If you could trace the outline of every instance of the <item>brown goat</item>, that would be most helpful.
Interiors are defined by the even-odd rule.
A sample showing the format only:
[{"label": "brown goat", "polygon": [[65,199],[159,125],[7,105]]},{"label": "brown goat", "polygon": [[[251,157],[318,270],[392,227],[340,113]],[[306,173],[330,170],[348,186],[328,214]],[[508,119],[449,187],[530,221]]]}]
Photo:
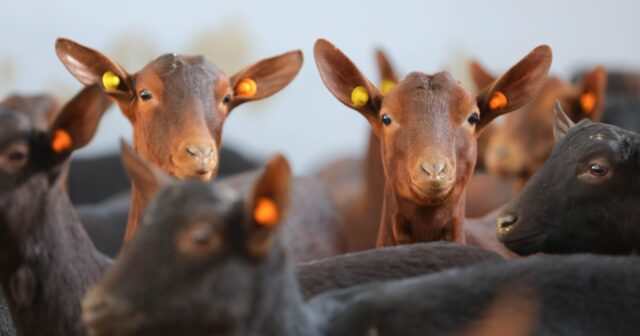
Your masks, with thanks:
[{"label": "brown goat", "polygon": [[[133,126],[133,147],[145,158],[165,172],[182,179],[193,178],[207,181],[216,175],[223,125],[231,110],[243,103],[268,97],[286,87],[295,77],[301,68],[303,59],[301,51],[294,51],[260,61],[243,69],[231,77],[202,56],[187,56],[168,54],[161,56],[134,74],[129,74],[113,60],[99,52],[66,39],[58,39],[56,43],[56,53],[67,69],[84,85],[100,84],[108,95],[114,99]],[[134,184],[125,242],[131,239],[138,230],[141,211],[146,204],[139,192],[138,187]]]},{"label": "brown goat", "polygon": [[476,138],[490,121],[498,116],[519,108],[531,100],[545,82],[551,62],[551,49],[546,46],[538,47],[477,96],[473,96],[446,72],[430,75],[414,72],[400,81],[385,97],[343,53],[326,40],[318,40],[315,45],[314,55],[321,76],[326,86],[339,101],[362,114],[370,123],[373,131],[380,138],[382,161],[386,178],[384,205],[377,245],[384,246],[438,240],[465,242],[464,219],[464,205],[466,185],[473,171],[476,159]]},{"label": "brown goat", "polygon": [[[515,179],[514,194],[518,192],[536,171],[545,163],[551,152],[554,144],[553,130],[553,107],[557,99],[561,103],[569,117],[575,122],[585,119],[600,121],[603,116],[606,92],[606,72],[603,66],[597,66],[587,73],[580,84],[574,85],[557,77],[549,77],[537,97],[517,112],[505,116],[502,124],[495,126],[487,145],[485,152],[478,154],[484,156],[487,169],[492,174],[501,177]],[[476,61],[471,63],[472,76],[478,89],[483,89],[496,79]]]}]

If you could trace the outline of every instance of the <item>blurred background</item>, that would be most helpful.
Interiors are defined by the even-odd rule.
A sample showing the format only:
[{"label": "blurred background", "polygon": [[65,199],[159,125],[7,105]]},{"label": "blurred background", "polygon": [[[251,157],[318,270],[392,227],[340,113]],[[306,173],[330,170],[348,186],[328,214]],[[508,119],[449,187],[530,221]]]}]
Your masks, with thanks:
[{"label": "blurred background", "polygon": [[[466,63],[474,57],[495,73],[503,72],[538,44],[549,44],[554,50],[553,73],[567,78],[575,71],[601,62],[611,69],[640,69],[640,21],[636,18],[640,12],[640,2],[624,0],[608,1],[443,1],[205,1],[185,0],[173,2],[117,0],[94,2],[75,0],[21,0],[3,2],[0,19],[0,96],[15,92],[27,93],[50,92],[62,99],[67,99],[82,87],[67,71],[55,56],[53,45],[56,37],[66,37],[106,53],[130,72],[135,72],[159,55],[166,53],[203,54],[230,74],[258,60],[294,49],[303,49],[306,63],[296,80],[280,93],[261,102],[244,105],[233,112],[224,127],[223,144],[260,161],[276,151],[288,156],[297,174],[313,173],[336,157],[363,156],[369,126],[363,118],[334,99],[321,82],[312,57],[313,42],[320,37],[327,38],[344,51],[374,82],[378,83],[373,48],[382,46],[402,75],[417,70],[429,73],[447,69],[471,89]],[[96,139],[78,156],[89,157],[117,151],[118,137],[130,139],[131,129],[125,117],[114,106],[101,125]]]}]

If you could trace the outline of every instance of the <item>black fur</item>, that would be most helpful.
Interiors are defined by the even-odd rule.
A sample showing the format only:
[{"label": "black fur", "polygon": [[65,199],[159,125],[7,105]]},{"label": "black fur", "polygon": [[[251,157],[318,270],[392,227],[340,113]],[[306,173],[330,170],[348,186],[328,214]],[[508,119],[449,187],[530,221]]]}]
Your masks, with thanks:
[{"label": "black fur", "polygon": [[[181,182],[165,188],[145,214],[145,223],[138,236],[92,292],[90,302],[98,305],[85,305],[85,318],[89,317],[94,335],[142,335],[161,334],[218,335],[354,335],[448,335],[473,328],[487,319],[497,318],[486,313],[496,306],[506,313],[496,317],[506,321],[522,313],[533,322],[531,333],[538,335],[634,335],[640,328],[640,319],[636,319],[640,306],[640,260],[634,257],[600,257],[585,255],[566,257],[536,257],[509,262],[487,263],[404,280],[369,284],[319,295],[306,304],[299,291],[280,235],[276,234],[274,242],[266,255],[258,257],[249,253],[247,246],[256,229],[245,200],[197,182]],[[204,225],[220,235],[222,245],[212,251],[190,255],[180,251],[182,239],[192,237],[190,228]],[[513,296],[526,305],[500,307],[504,295]],[[380,257],[380,269],[391,269],[392,258]],[[373,254],[381,256],[389,250],[382,250]]]},{"label": "black fur", "polygon": [[[324,319],[320,328],[324,335],[340,336],[373,335],[450,335],[481,321],[484,313],[505,293],[522,297],[522,301],[539,307],[532,312],[534,335],[636,335],[640,327],[640,321],[637,317],[640,306],[640,259],[633,257],[602,257],[587,255],[565,257],[534,257],[503,263],[484,264],[406,280],[352,288],[319,296],[310,301],[310,308]],[[515,317],[525,307],[506,307]],[[506,321],[514,317],[503,316]]]},{"label": "black fur", "polygon": [[[587,252],[613,254],[626,254],[640,250],[640,185],[640,135],[617,127],[585,120],[572,127],[566,135],[557,143],[549,160],[530,180],[520,194],[507,205],[502,216],[510,215],[517,219],[500,237],[507,247],[520,254],[528,254],[537,252],[558,253]],[[597,159],[607,160],[611,178],[593,178],[586,180],[590,165]]]},{"label": "black fur", "polygon": [[297,277],[303,297],[306,299],[331,290],[346,288],[373,282],[393,280],[439,272],[450,268],[467,266],[483,262],[495,262],[503,259],[498,254],[472,246],[446,242],[432,242],[375,249],[366,251],[347,254],[321,260],[298,264],[296,270]]}]

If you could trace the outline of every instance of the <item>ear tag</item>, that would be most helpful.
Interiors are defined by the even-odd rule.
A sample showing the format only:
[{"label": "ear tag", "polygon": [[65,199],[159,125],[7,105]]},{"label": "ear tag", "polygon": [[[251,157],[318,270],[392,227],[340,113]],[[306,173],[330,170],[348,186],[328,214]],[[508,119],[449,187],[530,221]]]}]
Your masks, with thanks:
[{"label": "ear tag", "polygon": [[260,225],[268,227],[271,227],[278,223],[279,217],[278,210],[274,201],[265,197],[263,197],[258,199],[257,203],[253,212],[253,216],[255,221]]},{"label": "ear tag", "polygon": [[394,88],[396,84],[394,81],[386,79],[381,80],[381,84],[380,88],[383,95],[385,95],[389,92]]},{"label": "ear tag", "polygon": [[365,87],[361,86],[356,86],[353,90],[351,94],[351,98],[352,104],[356,107],[362,107],[366,105],[369,100],[369,96],[368,91]]},{"label": "ear tag", "polygon": [[508,100],[506,96],[501,92],[500,91],[496,91],[491,97],[489,103],[489,107],[491,110],[495,110],[504,108],[507,106]]},{"label": "ear tag", "polygon": [[54,133],[51,145],[52,150],[57,153],[60,153],[69,149],[72,147],[73,143],[72,139],[68,132],[62,129],[57,129]]},{"label": "ear tag", "polygon": [[106,91],[113,91],[117,89],[120,83],[120,78],[115,74],[112,72],[108,71],[103,74],[102,79],[102,84]]},{"label": "ear tag", "polygon": [[590,114],[593,112],[596,104],[596,98],[594,93],[590,92],[586,92],[580,96],[580,103],[581,107],[585,113]]},{"label": "ear tag", "polygon": [[257,85],[255,81],[250,78],[244,78],[236,85],[235,89],[235,93],[240,96],[248,97],[252,97],[256,95],[257,91]]}]

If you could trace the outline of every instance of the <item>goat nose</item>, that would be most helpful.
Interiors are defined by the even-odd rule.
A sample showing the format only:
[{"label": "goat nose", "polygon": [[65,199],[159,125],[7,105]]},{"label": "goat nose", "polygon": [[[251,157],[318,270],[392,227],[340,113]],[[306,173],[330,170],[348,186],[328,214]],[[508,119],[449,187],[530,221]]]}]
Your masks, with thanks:
[{"label": "goat nose", "polygon": [[187,153],[197,160],[202,161],[210,159],[213,157],[213,153],[214,151],[213,146],[207,145],[197,145],[193,144],[191,145],[187,145],[186,148]]},{"label": "goat nose", "polygon": [[500,234],[505,234],[510,231],[513,226],[517,221],[518,219],[516,215],[510,213],[506,213],[498,217],[497,222],[498,230]]},{"label": "goat nose", "polygon": [[446,162],[442,160],[440,161],[423,163],[421,167],[423,171],[427,174],[429,178],[434,179],[438,179],[443,178],[446,172]]}]

